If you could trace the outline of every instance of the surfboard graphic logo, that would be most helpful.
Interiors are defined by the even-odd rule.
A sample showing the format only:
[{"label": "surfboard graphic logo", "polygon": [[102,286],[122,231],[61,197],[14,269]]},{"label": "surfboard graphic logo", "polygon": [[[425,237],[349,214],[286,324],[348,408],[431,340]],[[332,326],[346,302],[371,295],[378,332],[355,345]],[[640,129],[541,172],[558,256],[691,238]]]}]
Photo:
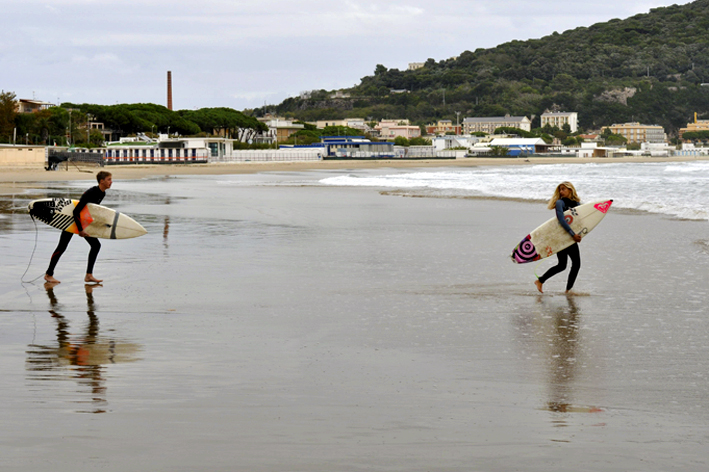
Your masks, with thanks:
[{"label": "surfboard graphic logo", "polygon": [[523,239],[513,252],[512,257],[513,261],[520,264],[537,260],[541,258],[538,253],[534,245],[531,241],[531,236],[529,235]]},{"label": "surfboard graphic logo", "polygon": [[611,200],[604,202],[595,204],[594,207],[596,209],[602,213],[607,213],[607,212],[610,207],[612,203],[612,200]]}]

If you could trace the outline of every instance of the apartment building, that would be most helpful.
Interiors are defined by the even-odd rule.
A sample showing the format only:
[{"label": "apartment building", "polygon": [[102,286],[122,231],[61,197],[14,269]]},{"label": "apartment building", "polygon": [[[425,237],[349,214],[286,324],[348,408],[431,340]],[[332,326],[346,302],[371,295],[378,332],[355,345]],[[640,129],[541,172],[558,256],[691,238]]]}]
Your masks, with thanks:
[{"label": "apartment building", "polygon": [[364,118],[347,118],[340,120],[318,120],[315,124],[318,129],[323,129],[327,127],[347,127],[360,130],[364,132],[368,130],[368,127],[365,122]]},{"label": "apartment building", "polygon": [[652,143],[663,143],[667,141],[667,136],[662,127],[658,125],[645,125],[635,122],[630,123],[614,124],[603,129],[609,129],[614,134],[620,135],[627,139],[628,142],[641,143],[645,142]]},{"label": "apartment building", "polygon": [[548,125],[559,129],[563,129],[564,125],[568,124],[572,133],[578,132],[578,112],[546,112],[541,115],[541,127]]},{"label": "apartment building", "polygon": [[382,139],[394,139],[397,137],[403,137],[409,139],[416,138],[421,136],[421,127],[409,125],[409,120],[381,120],[379,124],[375,126],[375,130]]},{"label": "apartment building", "polygon": [[440,136],[448,134],[453,134],[457,135],[461,134],[461,126],[453,124],[451,120],[438,120],[435,124],[431,124],[426,126],[426,133],[429,135],[433,135]]},{"label": "apartment building", "polygon": [[473,117],[465,118],[463,122],[463,130],[464,134],[470,134],[478,132],[482,132],[488,134],[493,134],[496,129],[502,127],[509,127],[518,128],[530,132],[531,130],[531,120],[525,116],[514,116],[506,115],[503,117]]},{"label": "apartment building", "polygon": [[679,137],[682,138],[684,133],[688,132],[705,131],[709,131],[709,120],[697,120],[697,112],[694,115],[694,122],[688,123],[686,128],[681,128],[679,131]]}]

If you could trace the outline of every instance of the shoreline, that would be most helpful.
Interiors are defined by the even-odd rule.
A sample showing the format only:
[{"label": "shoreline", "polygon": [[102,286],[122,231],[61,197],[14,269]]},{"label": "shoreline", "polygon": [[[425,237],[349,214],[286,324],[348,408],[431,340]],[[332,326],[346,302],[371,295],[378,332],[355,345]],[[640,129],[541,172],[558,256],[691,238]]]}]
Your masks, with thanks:
[{"label": "shoreline", "polygon": [[[159,176],[248,174],[264,172],[353,169],[406,168],[459,167],[562,164],[599,164],[622,163],[688,162],[709,160],[708,156],[644,157],[594,158],[562,157],[496,158],[470,158],[443,160],[438,159],[422,160],[346,160],[267,162],[242,162],[205,164],[127,165],[113,165],[102,168],[111,172],[119,179],[131,180]],[[13,193],[14,190],[27,188],[29,183],[42,182],[92,180],[100,168],[89,167],[52,171],[34,168],[8,168],[0,167],[0,194]]]}]

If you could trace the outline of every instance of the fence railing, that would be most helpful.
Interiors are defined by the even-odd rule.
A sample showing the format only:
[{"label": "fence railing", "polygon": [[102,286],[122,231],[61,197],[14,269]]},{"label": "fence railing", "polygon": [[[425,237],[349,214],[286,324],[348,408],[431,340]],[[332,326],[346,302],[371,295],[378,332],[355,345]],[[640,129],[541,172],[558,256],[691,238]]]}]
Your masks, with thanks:
[{"label": "fence railing", "polygon": [[234,151],[230,155],[218,157],[210,157],[208,162],[273,162],[296,161],[313,161],[322,160],[321,155],[322,151],[318,152],[308,151],[310,152],[303,152],[268,150],[253,151],[249,150],[247,151]]},{"label": "fence railing", "polygon": [[48,170],[56,170],[60,165],[64,167],[68,170],[71,164],[85,164],[94,165],[100,167],[104,167],[104,158],[102,152],[93,152],[89,151],[81,152],[59,151],[54,151],[50,149],[48,152],[47,157]]}]

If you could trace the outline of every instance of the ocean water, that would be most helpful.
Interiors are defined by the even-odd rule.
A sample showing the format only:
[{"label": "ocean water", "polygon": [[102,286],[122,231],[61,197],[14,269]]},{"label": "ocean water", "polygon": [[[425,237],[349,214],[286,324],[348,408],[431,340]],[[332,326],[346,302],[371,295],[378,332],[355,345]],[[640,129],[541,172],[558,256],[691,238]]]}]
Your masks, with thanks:
[{"label": "ocean water", "polygon": [[556,185],[563,181],[572,181],[583,201],[613,199],[616,208],[644,211],[693,220],[709,220],[709,161],[695,162],[659,163],[560,164],[521,166],[500,166],[438,171],[400,172],[383,175],[345,175],[325,178],[319,181],[322,185],[345,186],[366,186],[400,190],[405,193],[417,194],[423,192],[440,196],[459,197],[463,196],[507,198],[529,200],[547,200],[552,194]]}]

